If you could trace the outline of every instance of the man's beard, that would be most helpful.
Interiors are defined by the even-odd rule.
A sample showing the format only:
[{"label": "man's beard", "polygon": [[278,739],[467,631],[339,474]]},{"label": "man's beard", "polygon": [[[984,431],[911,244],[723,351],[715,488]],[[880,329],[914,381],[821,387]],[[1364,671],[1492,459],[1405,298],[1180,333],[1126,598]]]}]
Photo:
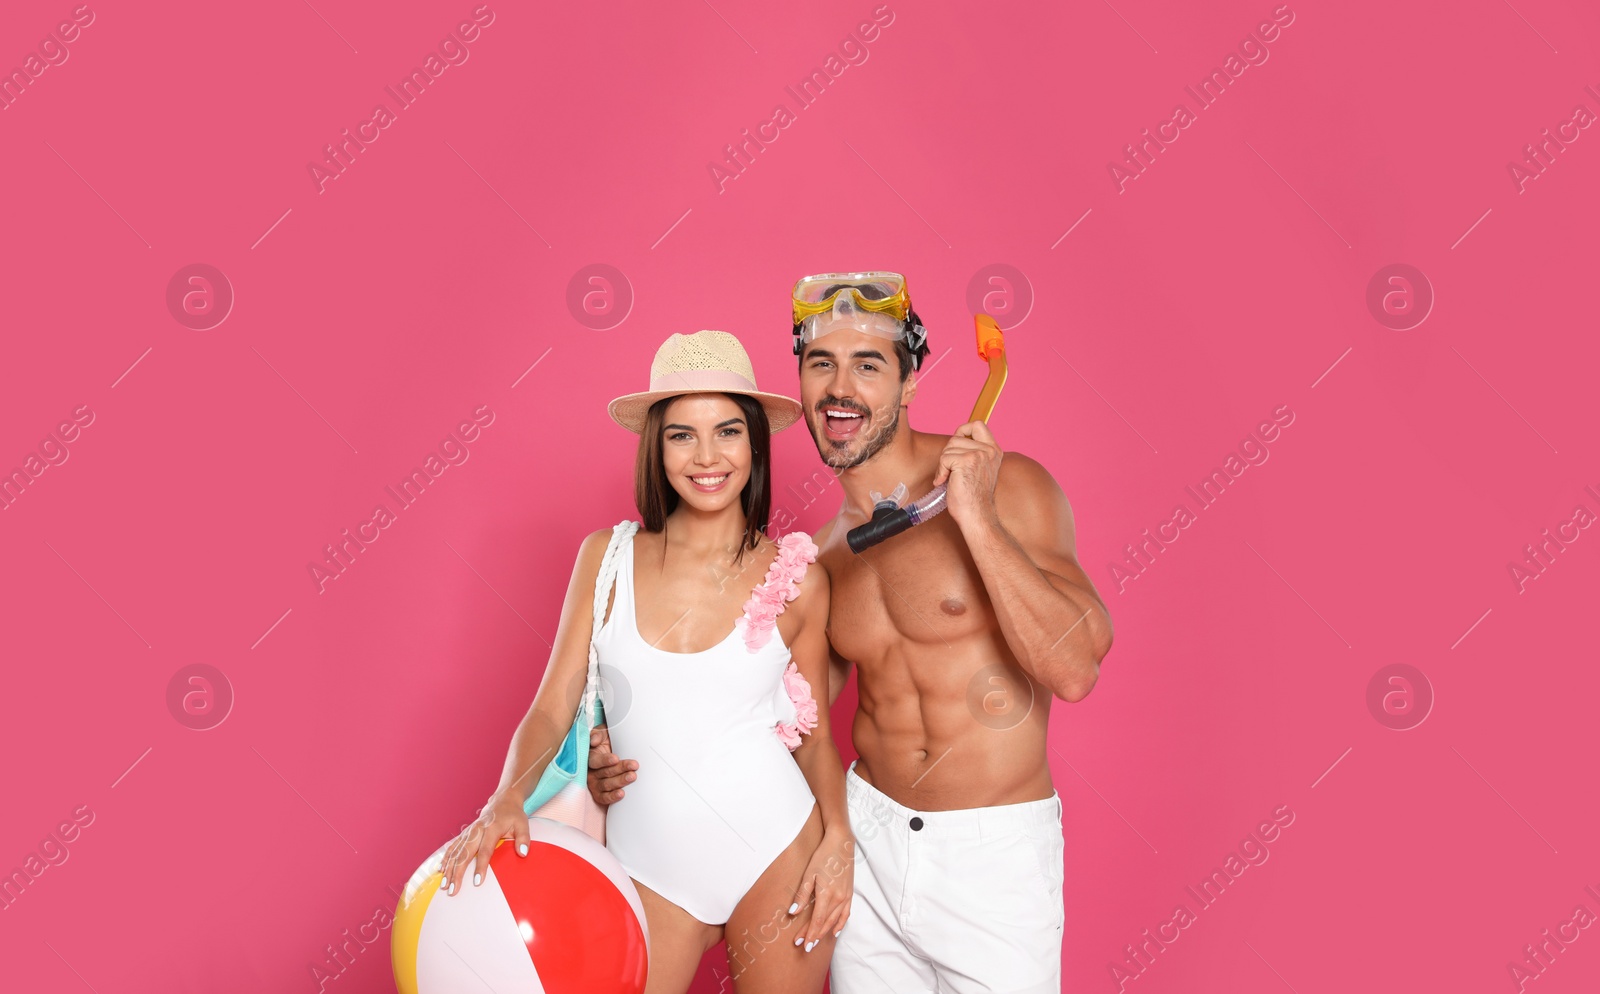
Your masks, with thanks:
[{"label": "man's beard", "polygon": [[[840,472],[854,468],[868,461],[893,439],[898,429],[900,409],[897,404],[889,409],[892,413],[888,421],[880,426],[876,416],[870,419],[857,435],[867,437],[859,452],[852,456],[847,454],[825,437],[826,415],[822,417],[821,427],[813,430],[813,438],[822,461],[830,468]],[[853,438],[843,443],[848,446],[857,440]]]}]

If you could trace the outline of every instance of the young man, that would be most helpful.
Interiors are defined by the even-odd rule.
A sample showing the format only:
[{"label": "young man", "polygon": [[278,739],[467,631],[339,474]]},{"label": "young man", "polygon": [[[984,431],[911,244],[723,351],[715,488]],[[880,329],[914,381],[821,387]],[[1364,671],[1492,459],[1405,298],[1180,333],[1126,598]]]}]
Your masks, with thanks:
[{"label": "young man", "polygon": [[[936,991],[1054,994],[1060,990],[1063,854],[1060,801],[1051,783],[1046,742],[1051,699],[1075,702],[1089,694],[1113,637],[1104,603],[1076,561],[1072,511],[1062,490],[1040,464],[1017,452],[1003,452],[983,421],[962,425],[952,436],[916,431],[906,421],[927,339],[897,273],[851,273],[807,277],[794,288],[794,323],[804,415],[823,461],[838,474],[845,496],[837,516],[813,536],[832,585],[830,703],[857,665],[859,705],[851,733],[859,757],[846,775],[850,817],[856,843],[851,914],[835,948],[830,983],[836,993]],[[945,483],[947,511],[858,555],[846,543],[847,532],[871,519],[876,493],[889,494],[902,484],[912,500]],[[617,759],[603,742],[592,762],[591,790],[601,802],[615,801],[639,764]]]}]

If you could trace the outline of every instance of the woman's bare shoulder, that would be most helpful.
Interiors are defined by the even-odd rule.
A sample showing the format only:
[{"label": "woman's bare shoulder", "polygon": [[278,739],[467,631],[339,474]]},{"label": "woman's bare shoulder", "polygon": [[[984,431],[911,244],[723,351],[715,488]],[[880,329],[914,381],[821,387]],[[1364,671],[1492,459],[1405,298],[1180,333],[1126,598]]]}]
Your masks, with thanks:
[{"label": "woman's bare shoulder", "polygon": [[587,535],[580,544],[574,567],[575,575],[592,579],[599,575],[600,568],[613,533],[613,529],[608,527],[595,530]]}]

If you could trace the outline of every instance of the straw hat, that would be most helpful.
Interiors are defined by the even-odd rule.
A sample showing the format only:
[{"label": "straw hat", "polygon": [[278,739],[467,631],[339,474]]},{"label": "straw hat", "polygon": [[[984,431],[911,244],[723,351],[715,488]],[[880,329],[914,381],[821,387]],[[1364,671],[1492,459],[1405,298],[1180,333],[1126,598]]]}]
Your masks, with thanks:
[{"label": "straw hat", "polygon": [[736,336],[720,330],[702,330],[691,334],[673,333],[658,350],[651,367],[649,390],[625,395],[611,401],[607,408],[613,420],[634,433],[642,433],[648,410],[653,403],[663,398],[697,392],[715,392],[746,395],[758,400],[765,409],[772,434],[793,424],[801,417],[802,409],[796,399],[757,390],[751,360]]}]

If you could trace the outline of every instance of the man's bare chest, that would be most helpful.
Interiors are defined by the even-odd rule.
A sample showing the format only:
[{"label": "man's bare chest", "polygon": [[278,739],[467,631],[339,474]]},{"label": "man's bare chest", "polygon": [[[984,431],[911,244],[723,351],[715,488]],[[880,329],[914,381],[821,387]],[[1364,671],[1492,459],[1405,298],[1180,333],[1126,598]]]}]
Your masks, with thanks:
[{"label": "man's bare chest", "polygon": [[936,519],[856,555],[842,539],[830,541],[818,559],[828,571],[831,585],[830,631],[835,648],[848,659],[876,658],[891,640],[938,645],[948,644],[993,627],[993,612],[980,576],[960,532],[953,522]]}]

